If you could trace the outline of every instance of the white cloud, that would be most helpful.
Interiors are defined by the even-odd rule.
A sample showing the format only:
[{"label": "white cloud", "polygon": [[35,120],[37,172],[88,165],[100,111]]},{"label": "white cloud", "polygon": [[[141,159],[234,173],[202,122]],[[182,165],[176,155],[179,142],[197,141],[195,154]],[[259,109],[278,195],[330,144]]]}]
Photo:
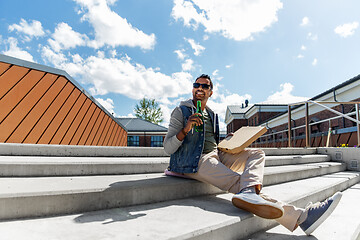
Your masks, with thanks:
[{"label": "white cloud", "polygon": [[335,33],[344,38],[351,36],[354,34],[356,29],[358,28],[359,24],[359,23],[355,21],[355,22],[345,24],[337,26],[334,30]]},{"label": "white cloud", "polygon": [[182,65],[182,70],[185,71],[190,71],[194,69],[193,64],[194,63],[192,59],[186,59],[184,63]]},{"label": "white cloud", "polygon": [[[104,95],[110,93],[121,94],[132,99],[139,100],[144,97],[156,99],[160,106],[164,115],[164,121],[162,125],[167,127],[172,109],[182,100],[184,100],[184,96],[190,96],[192,87],[193,78],[188,72],[178,72],[174,73],[169,76],[157,71],[156,68],[147,68],[141,64],[132,62],[131,58],[126,55],[120,58],[114,58],[110,52],[108,59],[102,51],[98,51],[97,56],[91,56],[85,59],[77,54],[71,55],[67,58],[63,53],[54,51],[48,46],[43,46],[41,52],[43,58],[47,61],[52,63],[56,67],[67,71],[69,75],[87,85],[88,92],[95,96]],[[105,108],[116,117],[120,117],[115,113],[114,102],[109,98],[104,98],[99,97],[95,99]],[[134,117],[133,113],[125,117]]]},{"label": "white cloud", "polygon": [[87,44],[88,38],[85,34],[81,34],[77,32],[76,32],[67,24],[63,22],[58,24],[52,36],[53,39],[49,39],[48,42],[51,47],[56,51],[64,50],[72,48],[74,48],[77,46],[84,46]]},{"label": "white cloud", "polygon": [[67,60],[66,56],[62,53],[56,53],[48,46],[44,46],[43,48],[42,46],[41,53],[42,57],[46,63],[49,62],[53,64],[53,65],[57,67],[62,68],[62,66],[61,64],[65,63]]},{"label": "white cloud", "polygon": [[43,59],[45,63],[51,63],[56,67],[63,70],[68,71],[66,72],[72,76],[75,76],[83,73],[83,71],[81,67],[81,65],[83,62],[82,58],[77,54],[73,56],[72,57],[73,62],[69,62],[64,54],[60,52],[54,52],[49,46],[45,46],[41,48],[41,52],[42,58]]},{"label": "white cloud", "polygon": [[14,24],[10,25],[8,29],[9,29],[10,32],[17,30],[15,31],[22,33],[26,35],[25,39],[26,41],[30,41],[33,37],[41,37],[45,35],[45,33],[42,27],[42,25],[40,21],[34,20],[30,23],[23,19],[21,19],[19,24]]},{"label": "white cloud", "polygon": [[229,64],[229,65],[224,66],[228,69],[233,67],[233,64]]},{"label": "white cloud", "polygon": [[269,27],[278,20],[277,13],[283,6],[280,0],[256,0],[258,1],[248,0],[233,1],[213,0],[212,1],[206,0],[174,0],[174,6],[171,15],[176,20],[182,20],[185,26],[194,28],[195,30],[200,25],[204,25],[206,33],[220,33],[227,38],[239,41],[253,38],[253,34],[265,31],[266,28]]},{"label": "white cloud", "polygon": [[304,17],[302,20],[301,24],[299,25],[301,26],[305,26],[309,25],[310,21],[308,17]]},{"label": "white cloud", "polygon": [[[112,93],[121,94],[135,100],[139,100],[144,97],[156,99],[158,101],[163,113],[164,119],[163,126],[168,127],[171,112],[181,101],[191,97],[192,83],[194,79],[188,72],[178,72],[174,73],[169,76],[146,67],[138,63],[133,63],[130,57],[126,55],[122,58],[106,57],[101,54],[97,56],[91,56],[85,59],[77,54],[72,55],[67,58],[63,53],[54,51],[48,46],[42,47],[42,57],[46,60],[52,63],[57,67],[66,71],[73,77],[80,80],[87,85],[90,93],[97,96]],[[241,96],[237,94],[224,94],[219,91],[220,86],[217,82],[214,86],[214,93],[209,102],[209,106],[219,114],[221,130],[227,129],[224,122],[225,116],[226,106],[242,103],[246,99],[251,99],[250,95]],[[110,112],[117,116],[114,107],[114,102],[108,98],[97,97],[96,100]]]},{"label": "white cloud", "polygon": [[133,63],[129,57],[125,56],[121,58],[107,58],[101,55],[95,56],[91,56],[85,59],[77,57],[77,63],[66,58],[63,54],[54,52],[48,47],[42,47],[42,55],[44,59],[54,64],[58,68],[63,69],[68,72],[72,77],[76,76],[81,79],[83,83],[93,85],[89,90],[92,95],[104,95],[108,93],[114,93],[121,94],[133,99],[140,99],[144,97],[158,99],[176,98],[184,94],[190,93],[192,88],[192,76],[186,72],[177,72],[169,76],[157,71],[152,68],[148,68],[138,63]]},{"label": "white cloud", "polygon": [[221,81],[224,77],[220,76],[219,75],[219,70],[217,69],[213,71],[211,75],[212,75],[213,82],[215,80]]},{"label": "white cloud", "polygon": [[184,60],[187,56],[184,52],[186,51],[183,49],[179,50],[175,50],[174,53],[176,53],[178,58],[182,60]]},{"label": "white cloud", "polygon": [[114,104],[113,100],[109,98],[105,99],[100,98],[96,98],[96,102],[97,100],[109,113],[114,115],[114,117],[118,117],[119,116],[115,116],[114,105]]},{"label": "white cloud", "polygon": [[302,45],[301,48],[301,50],[305,51],[307,49],[306,46]]},{"label": "white cloud", "polygon": [[228,105],[238,105],[242,103],[247,99],[249,100],[253,97],[250,96],[252,95],[246,94],[242,96],[241,95],[228,93],[224,94],[221,90],[221,85],[218,84],[214,84],[214,88],[212,97],[208,99],[208,106],[217,113],[218,113],[219,117],[220,130],[226,130],[225,117],[226,109]]},{"label": "white cloud", "polygon": [[134,114],[130,113],[126,115],[116,115],[116,117],[121,118],[135,118],[136,116]]},{"label": "white cloud", "polygon": [[191,46],[194,51],[194,55],[199,56],[205,49],[206,48],[201,45],[197,43],[192,39],[184,38]]},{"label": "white cloud", "polygon": [[9,48],[5,51],[2,52],[3,54],[14,57],[29,61],[34,62],[35,62],[32,55],[28,52],[19,48],[17,45],[18,43],[17,39],[11,37],[5,42],[9,44]]},{"label": "white cloud", "polygon": [[78,54],[76,54],[72,56],[72,59],[74,63],[80,63],[80,65],[83,61],[83,58]]},{"label": "white cloud", "polygon": [[312,64],[314,66],[316,66],[318,62],[319,61],[315,58],[314,57]]},{"label": "white cloud", "polygon": [[204,35],[203,38],[204,42],[205,41],[209,39],[209,36],[208,35]]},{"label": "white cloud", "polygon": [[163,116],[163,120],[164,120],[161,124],[162,126],[167,127],[168,127],[170,121],[171,113],[174,110],[168,106],[170,105],[168,104],[159,104],[159,106],[161,109]]},{"label": "white cloud", "polygon": [[105,58],[105,55],[104,51],[97,51],[97,57],[101,58]]},{"label": "white cloud", "polygon": [[299,59],[301,59],[305,57],[301,54],[300,54],[296,57]]},{"label": "white cloud", "polygon": [[263,103],[272,104],[286,104],[300,102],[310,99],[306,97],[293,96],[292,93],[293,89],[294,91],[294,86],[290,83],[285,83],[280,85],[280,91],[278,91],[268,97]]},{"label": "white cloud", "polygon": [[317,34],[312,34],[314,33],[309,32],[307,36],[307,38],[311,40],[316,41],[318,38]]},{"label": "white cloud", "polygon": [[90,41],[90,45],[95,48],[99,48],[105,45],[109,45],[113,47],[119,46],[140,47],[143,49],[152,49],[155,44],[155,36],[153,33],[149,35],[138,29],[132,26],[129,22],[110,9],[109,5],[115,4],[116,0],[73,0],[83,7],[83,11],[81,13],[85,12],[81,20],[87,20],[93,27],[95,31],[95,40]]},{"label": "white cloud", "polygon": [[111,56],[111,57],[115,58],[117,56],[117,52],[116,49],[113,49],[109,51],[109,52]]}]

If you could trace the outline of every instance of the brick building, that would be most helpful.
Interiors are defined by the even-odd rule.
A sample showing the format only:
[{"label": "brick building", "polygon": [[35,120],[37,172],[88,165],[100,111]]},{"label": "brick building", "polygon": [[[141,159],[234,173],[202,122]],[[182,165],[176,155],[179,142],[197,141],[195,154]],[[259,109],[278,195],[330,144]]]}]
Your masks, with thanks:
[{"label": "brick building", "polygon": [[162,147],[164,138],[167,132],[167,128],[150,122],[139,118],[117,118],[117,121],[122,124],[127,131],[127,140],[128,146],[152,147]]},{"label": "brick building", "polygon": [[234,132],[243,126],[257,126],[262,124],[271,118],[277,115],[286,111],[288,106],[284,104],[271,104],[261,103],[259,104],[239,105],[232,105],[227,107],[225,118],[225,122],[227,126],[227,133]]},{"label": "brick building", "polygon": [[234,132],[243,126],[248,126],[248,120],[245,115],[246,111],[250,109],[253,106],[251,105],[246,106],[242,105],[231,105],[227,107],[225,115],[225,122],[227,126],[227,133]]},{"label": "brick building", "polygon": [[[251,146],[260,147],[284,147],[288,146],[288,105],[269,105],[255,104],[246,109],[235,111],[233,110],[240,106],[228,106],[227,113],[225,120],[229,131],[237,129],[235,120],[241,115],[244,125],[253,126],[262,125],[267,127],[268,131]],[[338,117],[338,115],[316,104],[309,104],[310,141],[310,145],[316,147],[325,146],[329,138],[329,146],[339,146],[343,144],[347,144],[351,146],[357,145],[357,124],[343,117]],[[360,101],[360,74],[310,99],[311,101],[328,102],[345,102]],[[292,146],[301,147],[305,146],[305,104],[291,107],[291,124]],[[356,119],[355,108],[355,104],[339,104],[333,103],[331,104],[323,104],[325,106]]]}]

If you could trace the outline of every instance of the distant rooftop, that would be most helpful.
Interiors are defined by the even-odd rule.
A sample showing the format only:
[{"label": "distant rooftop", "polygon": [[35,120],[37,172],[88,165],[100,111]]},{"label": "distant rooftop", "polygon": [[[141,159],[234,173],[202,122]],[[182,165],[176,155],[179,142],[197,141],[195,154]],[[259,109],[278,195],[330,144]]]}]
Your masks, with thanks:
[{"label": "distant rooftop", "polygon": [[134,132],[167,132],[167,128],[153,123],[139,118],[116,118],[118,122],[120,122],[129,133]]},{"label": "distant rooftop", "polygon": [[248,112],[252,107],[261,106],[272,106],[270,107],[279,106],[287,106],[287,104],[286,103],[278,102],[272,101],[274,102],[263,102],[254,104],[250,104],[246,107],[242,107],[242,105],[231,105],[227,106],[231,114],[244,114]]},{"label": "distant rooftop", "polygon": [[304,97],[294,97],[293,95],[293,97],[286,99],[279,99],[269,100],[255,104],[256,105],[263,105],[280,106],[284,106],[290,104],[301,102],[308,100],[310,98]]},{"label": "distant rooftop", "polygon": [[242,107],[241,105],[231,105],[227,106],[229,110],[232,114],[243,114],[247,112],[247,110],[248,110],[255,104],[250,104],[246,107]]}]

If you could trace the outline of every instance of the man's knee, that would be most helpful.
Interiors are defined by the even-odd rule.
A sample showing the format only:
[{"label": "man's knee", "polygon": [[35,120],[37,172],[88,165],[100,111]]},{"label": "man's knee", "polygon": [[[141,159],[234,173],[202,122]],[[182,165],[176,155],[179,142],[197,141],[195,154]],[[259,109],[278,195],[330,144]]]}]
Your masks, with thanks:
[{"label": "man's knee", "polygon": [[265,155],[265,152],[261,149],[251,149],[253,155],[254,154]]}]

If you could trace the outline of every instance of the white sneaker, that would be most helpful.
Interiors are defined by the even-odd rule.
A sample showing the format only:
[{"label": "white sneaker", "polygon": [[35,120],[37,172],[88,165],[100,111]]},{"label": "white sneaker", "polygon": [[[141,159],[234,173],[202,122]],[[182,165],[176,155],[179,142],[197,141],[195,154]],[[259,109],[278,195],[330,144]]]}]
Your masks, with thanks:
[{"label": "white sneaker", "polygon": [[283,216],[284,210],[281,205],[266,200],[264,199],[260,196],[255,193],[249,193],[243,192],[245,193],[239,193],[234,195],[232,199],[232,202],[234,206],[252,213],[260,217],[267,219],[274,219],[279,218]]}]

